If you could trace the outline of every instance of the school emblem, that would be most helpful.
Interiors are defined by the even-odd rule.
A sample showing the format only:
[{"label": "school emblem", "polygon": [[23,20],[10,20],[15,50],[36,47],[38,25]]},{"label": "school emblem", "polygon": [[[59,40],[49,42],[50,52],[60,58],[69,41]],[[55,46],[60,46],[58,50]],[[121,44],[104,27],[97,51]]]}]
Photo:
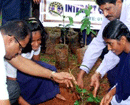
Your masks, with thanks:
[{"label": "school emblem", "polygon": [[63,7],[61,3],[57,2],[52,2],[51,4],[50,2],[49,9],[49,13],[53,14],[51,15],[57,15],[53,12],[52,11],[58,12],[56,13],[62,14],[63,10]]}]

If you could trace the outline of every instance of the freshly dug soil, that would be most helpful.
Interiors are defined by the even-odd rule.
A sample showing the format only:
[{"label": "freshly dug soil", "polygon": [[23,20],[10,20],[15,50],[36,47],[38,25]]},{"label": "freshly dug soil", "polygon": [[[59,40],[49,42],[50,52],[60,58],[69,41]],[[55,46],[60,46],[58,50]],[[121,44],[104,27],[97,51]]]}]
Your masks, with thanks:
[{"label": "freshly dug soil", "polygon": [[[61,100],[56,98],[54,98],[46,102],[39,104],[40,105],[74,105],[74,103],[78,98],[74,91],[71,91],[74,89],[71,89],[67,88],[64,84],[60,84],[60,89],[61,95],[63,95],[66,99],[66,101]],[[101,81],[100,88],[99,88],[97,96],[101,99],[102,99],[102,98],[107,92],[109,88],[109,84],[108,83],[107,78],[105,75],[104,77]],[[85,75],[84,78],[84,89],[88,90],[89,92],[90,88],[90,81],[91,77],[94,73],[96,69],[99,65],[101,61],[102,60],[98,60],[95,65],[92,69],[90,73]],[[69,55],[69,68],[71,69],[75,68],[72,72],[72,73],[75,77],[76,79],[77,77],[77,75],[80,70],[79,71],[79,67],[76,67],[77,63],[77,57],[74,56],[76,55],[70,54]],[[53,65],[55,65],[55,56],[52,56],[45,54],[41,57],[48,59],[49,59],[47,63],[49,63]],[[67,71],[68,73],[68,69],[60,70],[58,68],[59,73],[61,71]],[[90,105],[96,105],[94,104],[87,104]]]}]

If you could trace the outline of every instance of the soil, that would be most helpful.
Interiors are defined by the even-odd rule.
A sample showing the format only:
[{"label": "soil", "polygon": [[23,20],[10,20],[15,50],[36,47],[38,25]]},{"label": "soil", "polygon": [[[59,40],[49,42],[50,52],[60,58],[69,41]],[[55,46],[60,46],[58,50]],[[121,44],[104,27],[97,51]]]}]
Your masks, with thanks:
[{"label": "soil", "polygon": [[[56,98],[50,99],[50,100],[40,104],[38,105],[74,105],[74,103],[78,98],[76,94],[73,90],[72,88],[68,88],[63,84],[58,85],[60,86],[60,89],[61,95],[65,97],[66,99],[66,101],[61,100]],[[58,72],[63,71],[68,72],[70,67],[70,69],[71,69],[75,68],[74,69],[72,72],[72,73],[75,77],[77,80],[77,75],[80,70],[79,71],[79,67],[75,67],[77,66],[77,56],[74,54],[69,53],[69,68],[63,70],[59,70],[58,68]],[[96,69],[99,65],[101,62],[102,61],[98,59],[96,63],[95,64],[95,65],[90,72],[90,73],[85,75],[84,78],[84,89],[89,90],[87,91],[93,92],[91,91],[90,90],[90,81],[91,77],[94,73]],[[99,88],[97,96],[101,99],[102,99],[102,98],[107,92],[109,88],[109,85],[106,74],[102,79],[101,81],[100,88]],[[53,55],[41,54],[42,56],[41,55],[41,60],[43,60],[43,61],[53,65],[55,65],[55,56]],[[91,105],[96,105],[94,104],[88,104]]]}]

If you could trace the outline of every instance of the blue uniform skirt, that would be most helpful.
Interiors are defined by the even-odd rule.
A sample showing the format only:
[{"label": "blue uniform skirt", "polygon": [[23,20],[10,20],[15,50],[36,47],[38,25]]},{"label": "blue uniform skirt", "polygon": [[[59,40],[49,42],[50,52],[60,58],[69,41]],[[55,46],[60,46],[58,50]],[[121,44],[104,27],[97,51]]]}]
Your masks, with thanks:
[{"label": "blue uniform skirt", "polygon": [[[21,92],[21,96],[29,103],[32,105],[41,103],[53,98],[60,92],[59,89],[59,85],[55,82],[49,79],[37,77],[28,75],[23,73],[18,70],[17,76],[17,80],[19,84]],[[53,71],[57,71],[56,70],[55,66],[50,65],[41,61],[35,61],[35,62],[44,67]]]}]

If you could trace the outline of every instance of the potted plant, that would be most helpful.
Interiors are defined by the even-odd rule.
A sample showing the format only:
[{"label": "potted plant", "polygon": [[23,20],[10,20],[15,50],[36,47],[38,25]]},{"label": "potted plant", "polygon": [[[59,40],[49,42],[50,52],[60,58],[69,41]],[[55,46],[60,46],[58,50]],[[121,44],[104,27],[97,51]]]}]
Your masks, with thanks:
[{"label": "potted plant", "polygon": [[60,41],[61,31],[59,27],[51,28],[53,27],[49,28],[51,27],[47,27],[46,29],[48,33],[48,36],[46,42],[46,52],[45,53],[50,55],[55,54],[55,49],[54,51],[56,44],[60,43]]},{"label": "potted plant", "polygon": [[[63,15],[60,14],[54,11],[50,11],[56,14],[62,18],[62,24],[60,24],[58,25],[62,28],[61,29],[63,32],[62,37],[63,35],[63,43],[59,44],[58,43],[55,47],[56,61],[55,66],[60,69],[63,69],[68,68],[69,65],[68,60],[68,45],[66,43],[66,38],[67,32],[66,28],[69,28],[72,24],[73,26],[73,18],[70,16],[65,16],[63,11]],[[68,18],[69,20],[69,24],[66,24],[65,26],[65,18]]]},{"label": "potted plant", "polygon": [[84,54],[84,53],[87,48],[87,35],[89,35],[91,31],[95,36],[96,33],[92,30],[91,29],[91,23],[89,19],[89,18],[91,11],[92,7],[89,5],[88,4],[88,8],[85,8],[80,10],[76,13],[76,17],[77,16],[83,12],[85,13],[85,15],[83,19],[81,21],[82,24],[80,29],[82,33],[83,30],[86,30],[85,41],[84,47],[83,48],[77,49],[77,51],[78,63],[81,64]]},{"label": "potted plant", "polygon": [[69,28],[67,35],[68,42],[69,48],[72,54],[76,54],[77,49],[78,49],[80,44],[79,43],[79,33],[75,31],[74,30],[73,28]]}]

